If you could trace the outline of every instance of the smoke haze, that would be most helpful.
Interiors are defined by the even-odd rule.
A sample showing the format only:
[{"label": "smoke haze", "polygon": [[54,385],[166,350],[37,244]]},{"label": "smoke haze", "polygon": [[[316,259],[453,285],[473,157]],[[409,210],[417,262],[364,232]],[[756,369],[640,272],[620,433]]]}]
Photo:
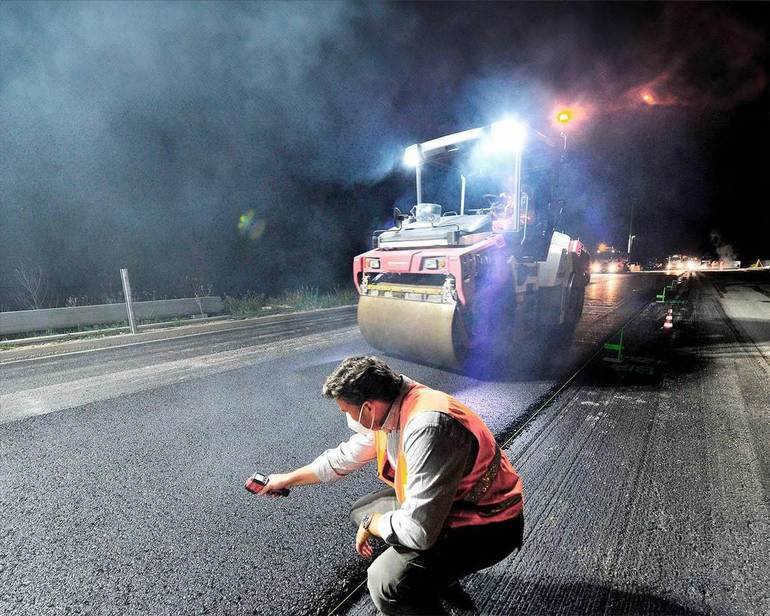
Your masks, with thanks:
[{"label": "smoke haze", "polygon": [[[572,104],[586,110],[569,137],[575,148],[568,177],[566,230],[590,241],[624,244],[630,204],[638,211],[640,241],[656,234],[643,223],[662,211],[673,214],[674,222],[652,250],[686,251],[676,239],[707,246],[721,190],[705,181],[720,160],[709,152],[722,142],[713,115],[766,97],[766,30],[723,6],[609,5],[294,3],[5,3],[0,8],[0,307],[13,308],[14,269],[20,264],[43,269],[55,293],[99,295],[118,285],[117,269],[128,266],[138,289],[184,294],[184,281],[191,278],[213,284],[216,293],[272,292],[300,284],[349,284],[351,256],[365,248],[371,231],[387,222],[392,205],[411,198],[411,180],[398,166],[404,145],[495,120],[512,109],[535,126],[548,130],[556,104]],[[649,88],[656,104],[642,105],[635,97]]]}]

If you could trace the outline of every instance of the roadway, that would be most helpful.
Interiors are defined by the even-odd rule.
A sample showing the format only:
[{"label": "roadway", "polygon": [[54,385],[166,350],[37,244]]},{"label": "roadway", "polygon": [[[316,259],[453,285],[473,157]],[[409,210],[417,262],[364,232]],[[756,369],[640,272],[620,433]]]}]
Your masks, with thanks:
[{"label": "roadway", "polygon": [[[351,308],[247,324],[106,348],[82,346],[0,352],[0,528],[0,612],[19,614],[97,613],[102,614],[323,614],[338,603],[361,580],[366,567],[353,550],[353,529],[347,527],[347,509],[356,498],[378,485],[371,473],[363,472],[331,486],[303,488],[282,500],[256,499],[241,487],[251,470],[282,471],[301,464],[348,436],[337,406],[320,396],[320,386],[328,372],[345,356],[373,352],[360,337]],[[392,359],[393,367],[419,380],[450,392],[477,409],[499,437],[505,437],[599,347],[602,341],[641,309],[663,285],[664,277],[631,275],[595,276],[589,286],[585,312],[574,337],[565,341],[553,361],[500,378],[482,380]],[[538,471],[537,456],[561,447],[568,452],[575,436],[573,419],[548,444],[524,437],[549,415],[543,411],[512,444],[508,453],[524,471],[533,521],[542,520],[559,486]],[[491,611],[488,577],[471,581],[476,601]],[[554,457],[552,478],[575,473],[575,457]],[[599,375],[606,396],[613,391],[604,375]],[[548,569],[534,588],[547,589]],[[544,552],[528,551],[544,567]],[[565,392],[546,410],[559,409]],[[363,600],[352,611],[367,609]],[[606,563],[620,562],[617,553]],[[590,561],[588,547],[581,562]],[[524,566],[518,556],[512,566]]]},{"label": "roadway", "polygon": [[[598,614],[770,615],[770,422],[770,271],[758,272],[695,272],[683,290],[681,303],[648,305],[624,329],[623,362],[611,351],[600,355],[519,432],[505,451],[525,479],[525,544],[522,550],[497,565],[466,579],[463,585],[481,613],[507,615]],[[370,602],[362,598],[340,612],[352,616],[374,615]],[[668,307],[673,309],[673,328],[662,329]]]}]

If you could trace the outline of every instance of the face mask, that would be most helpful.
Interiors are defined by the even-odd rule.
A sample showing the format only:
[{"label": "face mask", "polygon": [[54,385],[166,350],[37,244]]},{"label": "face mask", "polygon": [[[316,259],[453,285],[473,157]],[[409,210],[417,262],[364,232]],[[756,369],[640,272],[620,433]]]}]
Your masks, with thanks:
[{"label": "face mask", "polygon": [[366,403],[362,403],[359,413],[358,421],[353,419],[350,415],[346,413],[346,421],[349,428],[354,431],[360,434],[364,435],[373,434],[373,426],[374,416],[372,416],[371,426],[367,428],[360,423],[361,415],[362,417],[363,405]]}]

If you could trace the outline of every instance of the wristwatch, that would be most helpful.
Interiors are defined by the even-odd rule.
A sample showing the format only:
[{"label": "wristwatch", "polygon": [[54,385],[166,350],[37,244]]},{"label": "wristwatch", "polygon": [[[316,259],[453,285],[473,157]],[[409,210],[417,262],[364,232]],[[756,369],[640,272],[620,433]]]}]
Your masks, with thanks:
[{"label": "wristwatch", "polygon": [[364,517],[361,523],[362,528],[367,531],[369,531],[369,527],[373,519],[373,513],[369,513],[364,516]]}]

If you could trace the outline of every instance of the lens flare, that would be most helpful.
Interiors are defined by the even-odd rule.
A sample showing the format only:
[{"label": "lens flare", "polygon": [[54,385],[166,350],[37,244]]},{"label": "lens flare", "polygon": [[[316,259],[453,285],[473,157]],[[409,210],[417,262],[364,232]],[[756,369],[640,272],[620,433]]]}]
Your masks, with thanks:
[{"label": "lens flare", "polygon": [[245,213],[240,216],[238,224],[238,230],[240,234],[245,236],[252,240],[257,240],[264,234],[266,227],[266,223],[263,219],[258,219],[254,210],[250,209]]}]

